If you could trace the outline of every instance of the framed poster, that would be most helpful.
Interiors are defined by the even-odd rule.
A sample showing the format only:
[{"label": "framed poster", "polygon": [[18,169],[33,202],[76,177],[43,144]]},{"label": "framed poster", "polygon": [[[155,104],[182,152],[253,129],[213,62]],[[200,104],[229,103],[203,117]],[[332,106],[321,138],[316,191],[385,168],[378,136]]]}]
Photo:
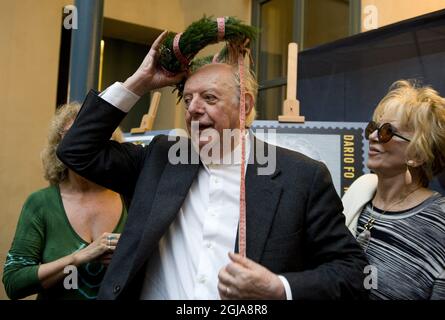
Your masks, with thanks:
[{"label": "framed poster", "polygon": [[[367,158],[368,141],[364,139],[364,133],[367,123],[349,122],[305,122],[304,124],[284,123],[280,123],[276,121],[255,121],[252,127],[252,131],[260,139],[272,144],[298,152],[325,164],[329,170],[337,193],[342,196],[356,178],[370,171],[366,167]],[[270,134],[271,130],[275,130],[274,134]]]}]

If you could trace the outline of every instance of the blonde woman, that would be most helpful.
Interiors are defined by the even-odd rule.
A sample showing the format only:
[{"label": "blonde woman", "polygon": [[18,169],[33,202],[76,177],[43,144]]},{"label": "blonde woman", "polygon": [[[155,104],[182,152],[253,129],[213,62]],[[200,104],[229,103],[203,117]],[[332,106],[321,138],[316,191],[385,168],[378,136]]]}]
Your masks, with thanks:
[{"label": "blonde woman", "polygon": [[[115,249],[127,217],[126,207],[120,195],[82,178],[64,165],[56,156],[56,149],[63,136],[72,124],[80,109],[79,104],[69,104],[59,108],[51,123],[47,145],[42,153],[42,157],[45,179],[50,183],[49,187],[32,193],[25,202],[21,213],[12,245],[7,257],[4,270],[3,281],[8,296],[12,299],[19,299],[38,292],[38,299],[95,299],[103,276]],[[115,132],[114,139],[121,140],[120,133]]]},{"label": "blonde woman", "polygon": [[408,81],[399,81],[394,83],[389,92],[381,101],[374,112],[373,120],[368,125],[365,135],[369,139],[368,166],[375,174],[364,175],[355,181],[343,198],[347,225],[365,251],[371,266],[368,271],[373,272],[373,281],[368,282],[372,299],[445,299],[445,198],[427,187],[431,178],[445,169],[445,99],[430,87],[419,87]]}]

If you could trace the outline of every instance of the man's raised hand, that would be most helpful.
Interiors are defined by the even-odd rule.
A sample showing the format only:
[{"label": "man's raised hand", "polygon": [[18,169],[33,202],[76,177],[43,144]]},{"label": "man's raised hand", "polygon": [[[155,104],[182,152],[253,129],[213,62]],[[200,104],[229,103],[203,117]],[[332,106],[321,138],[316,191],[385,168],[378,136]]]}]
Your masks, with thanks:
[{"label": "man's raised hand", "polygon": [[139,96],[142,96],[152,90],[155,89],[175,84],[181,81],[185,75],[185,71],[173,76],[168,75],[160,66],[158,62],[159,53],[159,49],[163,41],[169,32],[165,31],[159,35],[152,45],[148,53],[139,67],[132,76],[131,76],[122,84],[128,89]]}]

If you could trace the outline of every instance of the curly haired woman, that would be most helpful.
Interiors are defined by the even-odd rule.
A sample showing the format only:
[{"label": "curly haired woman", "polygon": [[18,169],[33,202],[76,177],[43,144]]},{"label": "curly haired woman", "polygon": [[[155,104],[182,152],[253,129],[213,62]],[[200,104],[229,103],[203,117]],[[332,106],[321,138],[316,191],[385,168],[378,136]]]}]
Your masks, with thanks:
[{"label": "curly haired woman", "polygon": [[[8,296],[12,299],[19,299],[37,293],[37,299],[95,299],[102,279],[113,254],[127,218],[126,205],[119,194],[86,180],[69,169],[56,157],[56,148],[80,111],[80,104],[68,104],[59,108],[51,123],[48,138],[48,143],[42,153],[42,157],[45,179],[50,183],[49,187],[36,191],[30,195],[23,206],[12,245],[7,257],[4,270],[3,281]],[[121,133],[116,131],[112,138],[122,140]]]}]

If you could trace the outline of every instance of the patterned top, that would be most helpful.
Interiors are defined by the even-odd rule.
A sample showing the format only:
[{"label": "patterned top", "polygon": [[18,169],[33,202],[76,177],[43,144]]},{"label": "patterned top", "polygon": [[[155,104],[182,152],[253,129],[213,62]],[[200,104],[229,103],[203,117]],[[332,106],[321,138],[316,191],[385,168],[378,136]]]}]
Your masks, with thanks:
[{"label": "patterned top", "polygon": [[374,207],[369,203],[365,206],[360,215],[357,228],[357,236],[364,230],[364,226],[371,216],[376,219],[371,231],[371,238],[364,248],[371,266],[369,275],[372,274],[372,270],[376,271],[376,283],[371,284],[371,299],[398,299],[409,300],[432,299],[445,299],[445,198],[436,193],[421,204],[413,208],[404,211],[394,212],[387,211],[382,215],[383,211]]},{"label": "patterned top", "polygon": [[[12,299],[20,299],[38,292],[38,299],[95,299],[106,268],[101,263],[94,261],[77,267],[77,290],[74,281],[75,273],[71,270],[66,270],[67,275],[65,280],[48,289],[42,289],[37,273],[40,264],[53,261],[68,255],[89,245],[89,243],[83,240],[72,227],[64,209],[58,186],[52,186],[32,193],[24,204],[18,223],[14,239],[10,250],[7,256],[4,269],[3,280],[7,294]],[[121,218],[112,233],[121,233],[127,218],[127,212],[124,203]],[[67,290],[64,286],[64,282],[68,283]]]}]

